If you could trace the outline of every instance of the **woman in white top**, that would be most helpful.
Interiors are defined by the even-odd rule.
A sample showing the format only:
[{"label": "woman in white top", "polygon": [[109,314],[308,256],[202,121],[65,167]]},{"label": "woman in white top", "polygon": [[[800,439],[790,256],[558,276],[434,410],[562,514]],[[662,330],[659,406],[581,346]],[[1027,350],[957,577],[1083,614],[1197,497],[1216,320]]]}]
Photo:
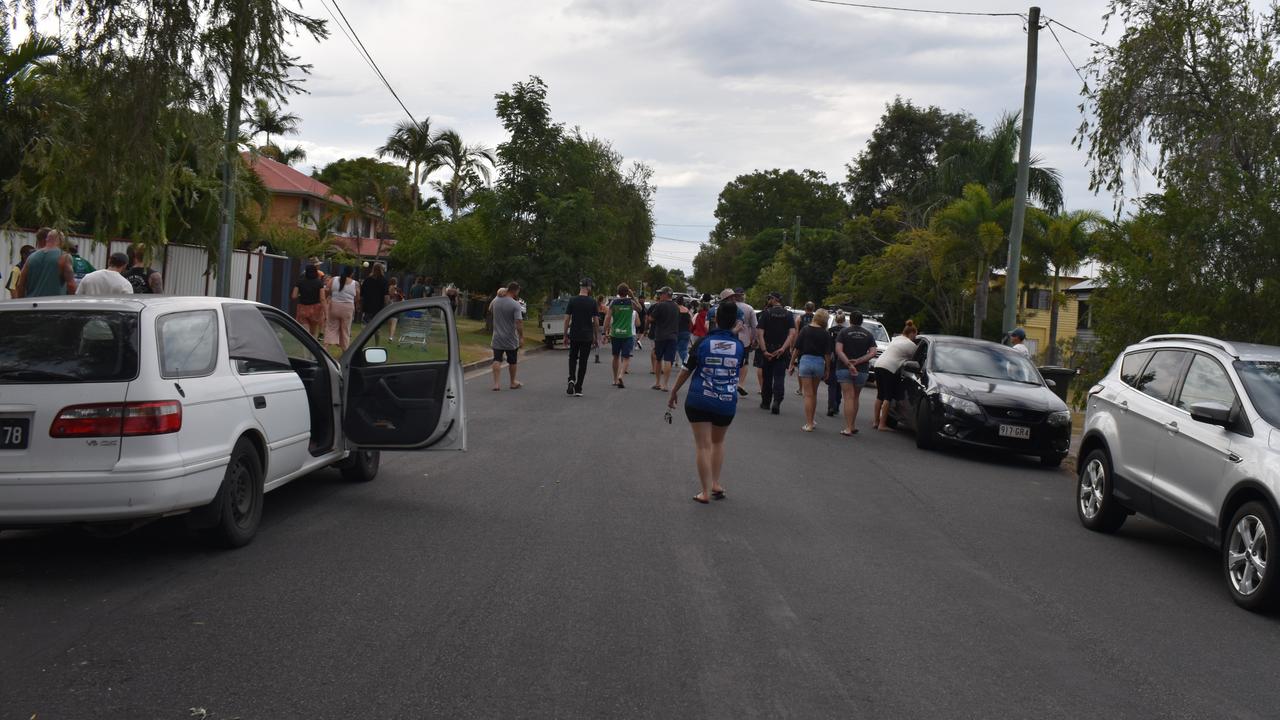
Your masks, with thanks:
[{"label": "woman in white top", "polygon": [[359,299],[359,283],[352,278],[352,268],[348,266],[343,268],[339,276],[331,279],[329,289],[329,311],[324,336],[326,343],[337,346],[344,352],[350,343],[350,332],[352,322]]},{"label": "woman in white top", "polygon": [[888,414],[892,403],[898,399],[899,391],[899,371],[902,365],[913,357],[917,348],[916,341],[917,329],[912,320],[908,319],[901,335],[894,338],[881,356],[876,360],[875,373],[877,392],[873,416],[877,429],[884,431],[890,430],[887,424]]}]

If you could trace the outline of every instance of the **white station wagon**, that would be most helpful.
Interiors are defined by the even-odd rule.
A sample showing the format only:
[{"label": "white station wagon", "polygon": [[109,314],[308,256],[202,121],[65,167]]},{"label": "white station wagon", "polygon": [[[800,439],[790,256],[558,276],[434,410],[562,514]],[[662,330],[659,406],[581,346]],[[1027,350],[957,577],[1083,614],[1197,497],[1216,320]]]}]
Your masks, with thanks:
[{"label": "white station wagon", "polygon": [[[404,302],[386,308],[373,319],[338,362],[286,313],[262,304],[222,298],[141,296],[117,298],[43,298],[0,302],[0,529],[78,523],[123,530],[162,516],[188,512],[188,523],[231,548],[249,543],[260,524],[264,493],[320,468],[336,465],[349,480],[368,481],[378,473],[380,450],[465,449],[466,435],[462,372],[452,311],[445,297]],[[420,330],[411,345],[379,346],[391,319]]]}]

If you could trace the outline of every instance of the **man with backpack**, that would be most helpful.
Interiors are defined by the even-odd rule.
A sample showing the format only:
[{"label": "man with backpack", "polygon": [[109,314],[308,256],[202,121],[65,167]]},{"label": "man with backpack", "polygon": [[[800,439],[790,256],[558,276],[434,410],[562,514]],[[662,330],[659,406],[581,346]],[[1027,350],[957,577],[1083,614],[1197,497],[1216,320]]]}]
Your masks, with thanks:
[{"label": "man with backpack", "polygon": [[159,272],[146,265],[145,261],[146,247],[138,243],[130,248],[131,265],[123,274],[133,287],[135,294],[163,294],[162,278]]}]

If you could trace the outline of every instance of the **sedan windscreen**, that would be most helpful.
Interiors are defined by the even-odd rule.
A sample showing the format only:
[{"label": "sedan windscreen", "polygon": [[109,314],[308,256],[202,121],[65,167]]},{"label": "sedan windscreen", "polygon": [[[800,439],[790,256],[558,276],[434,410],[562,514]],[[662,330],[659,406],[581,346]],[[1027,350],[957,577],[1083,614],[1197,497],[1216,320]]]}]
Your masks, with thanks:
[{"label": "sedan windscreen", "polygon": [[133,380],[138,374],[138,316],[137,312],[65,310],[14,310],[0,313],[0,384],[19,384],[45,382],[119,382]]},{"label": "sedan windscreen", "polygon": [[1280,426],[1280,362],[1272,361],[1236,361],[1234,365],[1249,397],[1258,412],[1273,426]]},{"label": "sedan windscreen", "polygon": [[1037,370],[1027,358],[998,346],[935,343],[930,349],[933,369],[937,372],[972,376],[1040,385],[1042,381]]}]

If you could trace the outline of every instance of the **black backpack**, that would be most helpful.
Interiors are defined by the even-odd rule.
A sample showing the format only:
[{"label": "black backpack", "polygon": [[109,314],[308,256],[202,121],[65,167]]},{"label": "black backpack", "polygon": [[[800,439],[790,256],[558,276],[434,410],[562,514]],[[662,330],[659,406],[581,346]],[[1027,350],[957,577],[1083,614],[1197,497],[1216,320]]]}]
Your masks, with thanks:
[{"label": "black backpack", "polygon": [[155,271],[148,267],[141,268],[137,267],[131,267],[125,272],[124,276],[133,287],[134,294],[151,294],[152,290],[149,284],[149,277]]}]

